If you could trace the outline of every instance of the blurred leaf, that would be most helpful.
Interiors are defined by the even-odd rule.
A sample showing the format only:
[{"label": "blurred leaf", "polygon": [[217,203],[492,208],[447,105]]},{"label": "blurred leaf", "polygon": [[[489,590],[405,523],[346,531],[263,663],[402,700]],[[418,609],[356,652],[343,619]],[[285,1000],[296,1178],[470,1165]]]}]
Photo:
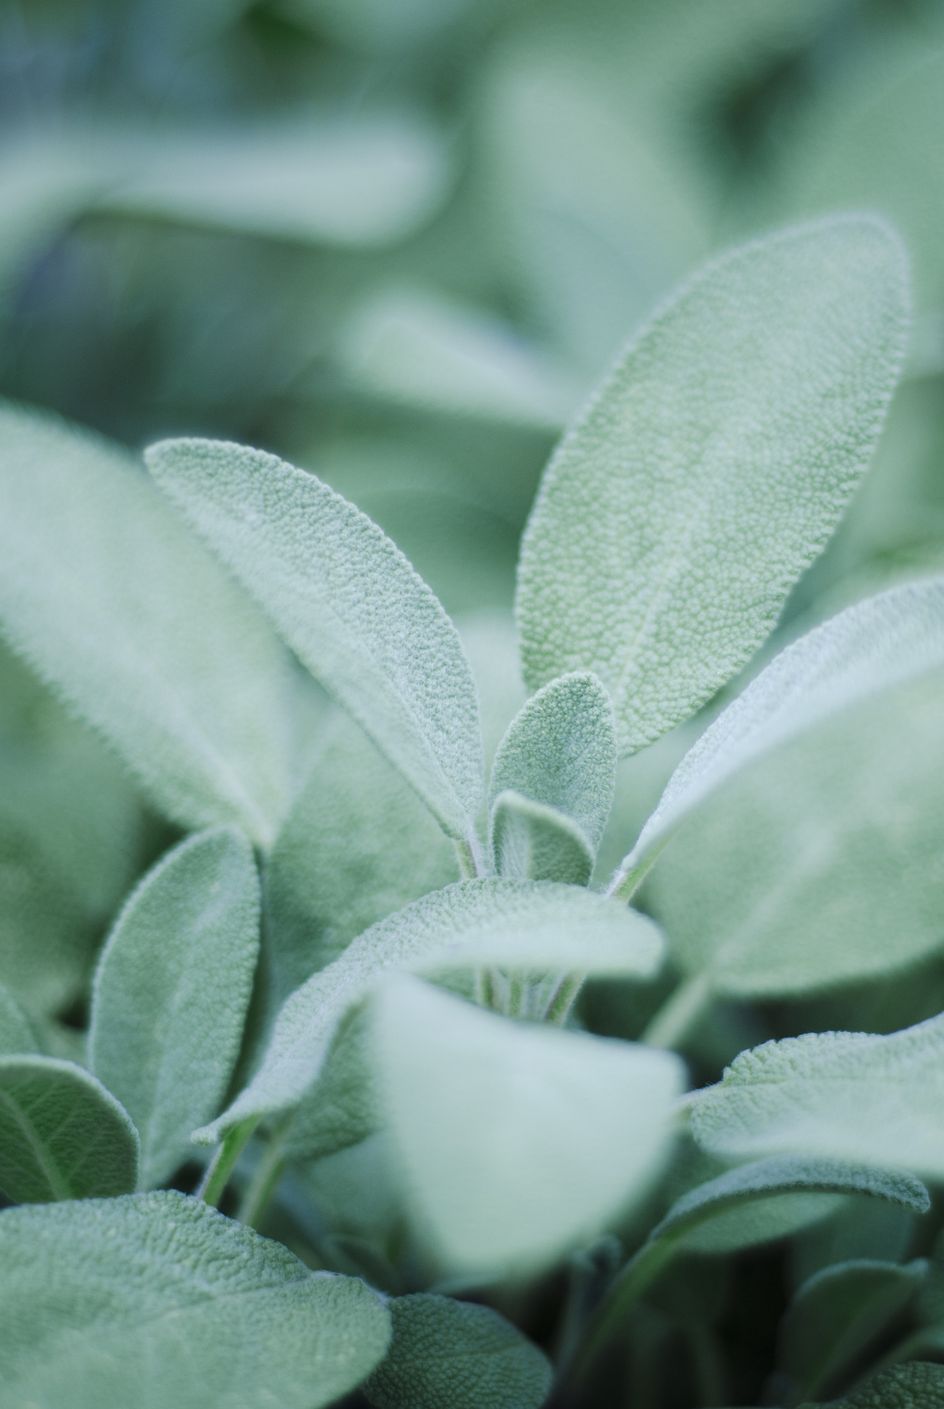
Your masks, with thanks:
[{"label": "blurred leaf", "polygon": [[0,1054],[19,1054],[36,1052],[37,1042],[28,1018],[14,997],[5,986],[0,985]]}]

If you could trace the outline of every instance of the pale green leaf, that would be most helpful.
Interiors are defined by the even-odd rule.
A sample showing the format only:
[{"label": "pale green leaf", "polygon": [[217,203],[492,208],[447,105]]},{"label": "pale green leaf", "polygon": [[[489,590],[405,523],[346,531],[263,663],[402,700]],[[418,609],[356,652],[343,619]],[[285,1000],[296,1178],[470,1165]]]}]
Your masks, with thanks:
[{"label": "pale green leaf", "polygon": [[845,1032],[815,1034],[769,1042],[736,1058],[719,1083],[695,1095],[691,1113],[693,1134],[705,1149],[726,1159],[748,1159],[771,1154],[804,1154],[850,1160],[881,1167],[893,1164],[933,1180],[944,1177],[944,1132],[938,1115],[944,1095],[944,1015],[888,1036]]},{"label": "pale green leaf", "polygon": [[944,1400],[944,1365],[919,1362],[914,1362],[893,1368],[880,1374],[859,1389],[840,1399],[831,1401],[828,1405],[801,1404],[798,1409],[939,1409]]},{"label": "pale green leaf", "polygon": [[841,217],[781,232],[736,250],[708,266],[667,305],[629,349],[571,429],[548,467],[523,540],[517,607],[525,674],[533,688],[570,669],[594,669],[613,697],[621,750],[632,753],[693,713],[747,661],[771,631],[792,584],[826,544],[874,449],[902,356],[907,307],[906,273],[900,244],[883,224],[865,217]]},{"label": "pale green leaf", "polygon": [[318,479],[267,454],[221,442],[178,439],[151,448],[146,458],[157,481],[266,609],[289,644],[317,678],[345,706],[424,799],[450,836],[470,839],[481,799],[483,764],[475,687],[456,631],[434,595],[378,527]]},{"label": "pale green leaf", "polygon": [[90,1067],[124,1104],[141,1135],[141,1185],[146,1188],[164,1182],[187,1155],[190,1131],[216,1114],[224,1098],[241,1043],[259,947],[260,888],[250,845],[236,830],[220,829],[193,836],[169,853],[150,871],[126,903],[102,953],[94,983],[89,1046]]},{"label": "pale green leaf", "polygon": [[376,1059],[384,1111],[402,1164],[404,1184],[419,1229],[429,1237],[435,1255],[449,1270],[488,1279],[506,1272],[530,1272],[557,1259],[567,1248],[590,1240],[646,1191],[668,1152],[673,1135],[672,1112],[685,1070],[673,1054],[561,1028],[513,1022],[414,980],[398,977],[380,990],[374,1019]]},{"label": "pale green leaf", "polygon": [[116,748],[156,802],[169,816],[190,826],[237,821],[258,841],[268,841],[287,800],[290,690],[287,655],[256,608],[185,527],[129,456],[98,438],[45,415],[0,406],[0,448],[4,510],[0,543],[0,622],[11,643],[62,696]]},{"label": "pale green leaf", "polygon": [[601,683],[591,673],[575,673],[553,680],[534,695],[512,721],[496,753],[490,781],[491,837],[499,872],[506,875],[587,883],[612,804],[615,786],[616,758],[615,728],[611,703]]},{"label": "pale green leaf", "polygon": [[12,1055],[0,1057],[0,1192],[14,1204],[123,1194],[136,1187],[139,1145],[137,1134],[126,1112],[98,1080],[73,1063],[43,1056]]},{"label": "pale green leaf", "polygon": [[0,1213],[0,1250],[4,1271],[0,1293],[0,1365],[8,1401],[36,1409],[93,1409],[132,1404],[138,1409],[264,1409],[315,1409],[335,1402],[359,1384],[383,1357],[390,1335],[390,1318],[379,1297],[359,1280],[310,1271],[285,1248],[224,1217],[199,1202],[169,1191],[109,1200]]},{"label": "pale green leaf", "polygon": [[363,1002],[382,975],[394,969],[443,975],[493,966],[520,973],[579,972],[642,978],[652,975],[662,958],[662,935],[650,920],[597,894],[564,885],[491,879],[460,882],[427,896],[377,924],[356,939],[330,967],[314,975],[283,1004],[258,1073],[223,1116],[197,1134],[201,1140],[212,1141],[243,1120],[296,1106],[314,1085],[343,1017]]},{"label": "pale green leaf", "polygon": [[387,1356],[362,1389],[374,1409],[494,1409],[540,1409],[551,1388],[551,1368],[545,1356],[509,1322],[489,1307],[453,1300],[443,1296],[422,1293],[396,1298],[389,1303],[394,1336]]},{"label": "pale green leaf", "polygon": [[37,1044],[30,1022],[13,995],[4,985],[0,984],[0,1054],[17,1054],[36,1052]]}]

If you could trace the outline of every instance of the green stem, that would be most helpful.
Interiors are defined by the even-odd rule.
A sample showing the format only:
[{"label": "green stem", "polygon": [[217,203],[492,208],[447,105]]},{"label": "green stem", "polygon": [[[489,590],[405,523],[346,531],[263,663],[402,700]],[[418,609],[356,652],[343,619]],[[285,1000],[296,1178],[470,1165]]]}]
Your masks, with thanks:
[{"label": "green stem", "polygon": [[456,852],[461,878],[466,879],[480,878],[487,874],[487,867],[479,840],[473,830],[467,837],[454,839],[454,847]]},{"label": "green stem", "polygon": [[603,1349],[631,1307],[641,1296],[660,1272],[673,1251],[672,1240],[666,1239],[644,1245],[626,1265],[610,1287],[588,1322],[582,1346],[570,1365],[561,1367],[561,1386],[565,1385],[571,1393],[587,1378]]},{"label": "green stem", "polygon": [[237,1211],[238,1221],[256,1228],[284,1170],[284,1143],[289,1122],[285,1122],[273,1135],[246,1188]]},{"label": "green stem", "polygon": [[712,1000],[712,987],[708,974],[696,974],[684,980],[656,1013],[642,1033],[640,1040],[648,1045],[661,1048],[677,1048],[681,1045],[703,1015]]},{"label": "green stem", "polygon": [[580,974],[563,975],[561,980],[555,989],[547,1006],[545,1020],[563,1026],[569,1017],[584,981],[584,976]]},{"label": "green stem", "polygon": [[251,1118],[234,1127],[227,1133],[207,1167],[203,1178],[194,1195],[213,1207],[217,1207],[238,1159],[259,1122],[257,1118]]}]

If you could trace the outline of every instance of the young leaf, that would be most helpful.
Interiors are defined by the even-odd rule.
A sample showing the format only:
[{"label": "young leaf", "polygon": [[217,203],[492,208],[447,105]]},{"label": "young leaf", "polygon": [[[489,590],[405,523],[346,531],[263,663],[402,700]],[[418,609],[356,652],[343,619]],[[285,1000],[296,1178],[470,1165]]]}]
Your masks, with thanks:
[{"label": "young leaf", "polygon": [[49,1409],[99,1409],[104,1405],[134,1404],[137,1409],[185,1409],[272,1404],[282,1409],[320,1409],[354,1389],[382,1359],[390,1336],[390,1316],[378,1296],[359,1280],[311,1271],[283,1247],[218,1214],[204,1204],[171,1191],[0,1213],[0,1250],[4,1271],[0,1293],[0,1363],[9,1402]]},{"label": "young leaf", "polygon": [[615,729],[610,701],[600,682],[591,673],[574,673],[552,681],[529,700],[509,726],[495,757],[490,786],[492,843],[501,873],[521,878],[550,879],[586,884],[613,800],[616,765]]},{"label": "young leaf", "polygon": [[457,1301],[447,1297],[421,1293],[396,1298],[389,1303],[394,1334],[389,1353],[361,1390],[375,1409],[509,1409],[541,1409],[551,1387],[551,1368],[545,1356],[503,1317],[489,1307]]},{"label": "young leaf", "polygon": [[141,1186],[148,1187],[164,1182],[187,1155],[190,1131],[216,1114],[224,1097],[241,1042],[259,946],[259,885],[251,848],[241,834],[226,828],[191,837],[164,857],[144,878],[121,912],[100,959],[94,983],[89,1048],[91,1069],[114,1091],[135,1121],[141,1137]]},{"label": "young leaf", "polygon": [[13,645],[62,696],[116,748],[162,810],[187,826],[237,821],[258,841],[269,842],[287,796],[290,687],[287,656],[257,609],[181,522],[129,457],[100,439],[41,414],[0,406],[4,512],[0,529],[0,624]]},{"label": "young leaf", "polygon": [[414,980],[400,977],[386,984],[376,1000],[375,1051],[384,1109],[400,1160],[417,1227],[428,1231],[436,1256],[450,1270],[487,1279],[506,1272],[531,1272],[554,1261],[567,1248],[589,1240],[645,1191],[671,1145],[673,1104],[682,1087],[683,1067],[674,1054],[559,1028],[513,1022]]},{"label": "young leaf", "polygon": [[871,1379],[861,1388],[838,1400],[832,1400],[828,1406],[808,1403],[798,1409],[938,1409],[944,1399],[944,1365],[918,1362],[912,1362],[886,1371]]},{"label": "young leaf", "polygon": [[423,798],[448,834],[473,844],[475,821],[481,799],[483,763],[475,688],[457,633],[433,594],[379,527],[316,478],[265,453],[221,442],[182,440],[163,442],[146,452],[155,479],[265,608],[287,641],[319,681],[345,706]]},{"label": "young leaf", "polygon": [[705,1149],[726,1159],[748,1159],[763,1155],[803,1153],[866,1163],[880,1168],[895,1165],[931,1179],[944,1178],[944,1131],[937,1116],[944,1094],[944,1021],[944,1015],[887,1036],[845,1032],[815,1034],[769,1042],[740,1055],[725,1072],[722,1081],[694,1096],[691,1113],[693,1135]]},{"label": "young leaf", "polygon": [[138,1168],[138,1136],[126,1112],[100,1082],[73,1063],[40,1056],[17,1055],[0,1057],[0,1191],[13,1203],[42,1202],[124,1194],[135,1187]]},{"label": "young leaf", "polygon": [[328,968],[314,975],[285,1002],[277,1020],[263,1062],[252,1082],[220,1118],[196,1134],[201,1141],[212,1142],[246,1118],[264,1116],[297,1105],[314,1084],[343,1017],[364,1001],[383,973],[396,969],[439,974],[495,966],[518,972],[576,971],[613,976],[651,977],[662,957],[662,939],[656,927],[645,917],[593,893],[562,885],[492,879],[460,882],[425,897],[368,929]]},{"label": "young leaf", "polygon": [[14,997],[5,986],[0,985],[0,1054],[19,1054],[36,1052],[37,1042],[28,1018]]},{"label": "young leaf", "polygon": [[523,540],[517,607],[526,680],[533,688],[570,669],[593,668],[613,696],[621,751],[634,752],[689,716],[744,664],[770,633],[792,584],[825,546],[872,453],[901,360],[907,308],[906,272],[899,242],[882,223],[863,217],[840,217],[781,232],[726,254],[695,277],[634,342],[565,438],[548,467]]}]

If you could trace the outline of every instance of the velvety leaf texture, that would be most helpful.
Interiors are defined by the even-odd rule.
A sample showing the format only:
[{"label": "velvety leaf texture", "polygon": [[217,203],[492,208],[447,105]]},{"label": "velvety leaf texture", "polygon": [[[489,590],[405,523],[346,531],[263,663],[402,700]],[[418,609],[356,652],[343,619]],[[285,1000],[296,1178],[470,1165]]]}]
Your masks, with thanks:
[{"label": "velvety leaf texture", "polygon": [[168,854],[142,881],[121,913],[102,954],[94,983],[89,1049],[91,1068],[121,1100],[136,1123],[141,1139],[141,1183],[145,1188],[164,1182],[186,1155],[191,1131],[218,1112],[241,1044],[259,946],[259,884],[250,844],[237,832],[221,828],[192,837]]},{"label": "velvety leaf texture", "polygon": [[41,1056],[0,1056],[0,1191],[13,1203],[29,1203],[125,1194],[135,1188],[138,1170],[138,1136],[126,1112],[100,1082],[74,1063]]},{"label": "velvety leaf texture", "polygon": [[840,1399],[830,1401],[829,1406],[809,1404],[801,1405],[799,1409],[939,1409],[944,1400],[944,1365],[917,1362],[893,1368],[878,1375],[860,1389]]},{"label": "velvety leaf texture", "polygon": [[286,1249],[180,1193],[163,1192],[0,1213],[0,1255],[5,1273],[0,1284],[0,1368],[8,1402],[40,1409],[90,1409],[133,1404],[140,1409],[251,1409],[318,1409],[345,1395],[369,1374],[384,1354],[389,1338],[389,1316],[379,1297],[358,1279],[311,1272]]},{"label": "velvety leaf texture", "polygon": [[434,1254],[450,1271],[489,1278],[500,1273],[531,1271],[554,1260],[569,1247],[587,1241],[645,1192],[671,1146],[673,1108],[683,1080],[683,1066],[672,1053],[552,1027],[513,1022],[414,980],[398,977],[380,991],[375,1018],[375,1052],[384,1109],[398,1153],[417,1228],[430,1238]]},{"label": "velvety leaf texture", "polygon": [[663,308],[625,354],[564,439],[548,467],[523,540],[517,608],[526,680],[533,688],[568,670],[593,669],[613,697],[621,751],[634,752],[689,716],[745,663],[768,635],[794,582],[826,544],[874,449],[901,360],[907,310],[907,282],[903,251],[887,227],[868,217],[840,217],[776,233],[725,255],[702,271]]},{"label": "velvety leaf texture", "polygon": [[502,876],[516,878],[550,879],[574,885],[587,885],[593,870],[594,853],[585,834],[576,822],[555,808],[532,800],[512,790],[504,790],[495,798],[491,812],[491,843],[497,869]]},{"label": "velvety leaf texture", "polygon": [[420,794],[449,834],[471,842],[483,788],[483,759],[475,686],[457,634],[437,599],[390,540],[367,517],[316,478],[266,453],[220,442],[181,439],[152,447],[146,458],[157,481],[268,612],[285,639],[315,676],[350,712]]},{"label": "velvety leaf texture", "polygon": [[513,1326],[491,1308],[430,1294],[413,1294],[389,1302],[394,1334],[388,1355],[367,1382],[363,1391],[375,1409],[499,1409],[541,1409],[551,1386],[551,1368],[545,1356]]},{"label": "velvety leaf texture", "polygon": [[287,801],[290,686],[287,655],[259,611],[178,518],[130,458],[99,438],[43,414],[0,406],[0,456],[4,509],[0,538],[0,628],[47,682],[115,747],[160,808],[177,821],[193,826],[237,821],[259,842],[268,842]]},{"label": "velvety leaf texture", "polygon": [[258,1073],[223,1116],[198,1134],[210,1142],[242,1120],[295,1106],[314,1084],[344,1014],[362,1002],[384,973],[394,969],[441,973],[493,966],[519,972],[574,971],[632,977],[650,977],[662,958],[662,938],[652,921],[595,894],[564,885],[494,879],[460,882],[429,895],[371,927],[325,970],[315,974],[285,1001]]}]

